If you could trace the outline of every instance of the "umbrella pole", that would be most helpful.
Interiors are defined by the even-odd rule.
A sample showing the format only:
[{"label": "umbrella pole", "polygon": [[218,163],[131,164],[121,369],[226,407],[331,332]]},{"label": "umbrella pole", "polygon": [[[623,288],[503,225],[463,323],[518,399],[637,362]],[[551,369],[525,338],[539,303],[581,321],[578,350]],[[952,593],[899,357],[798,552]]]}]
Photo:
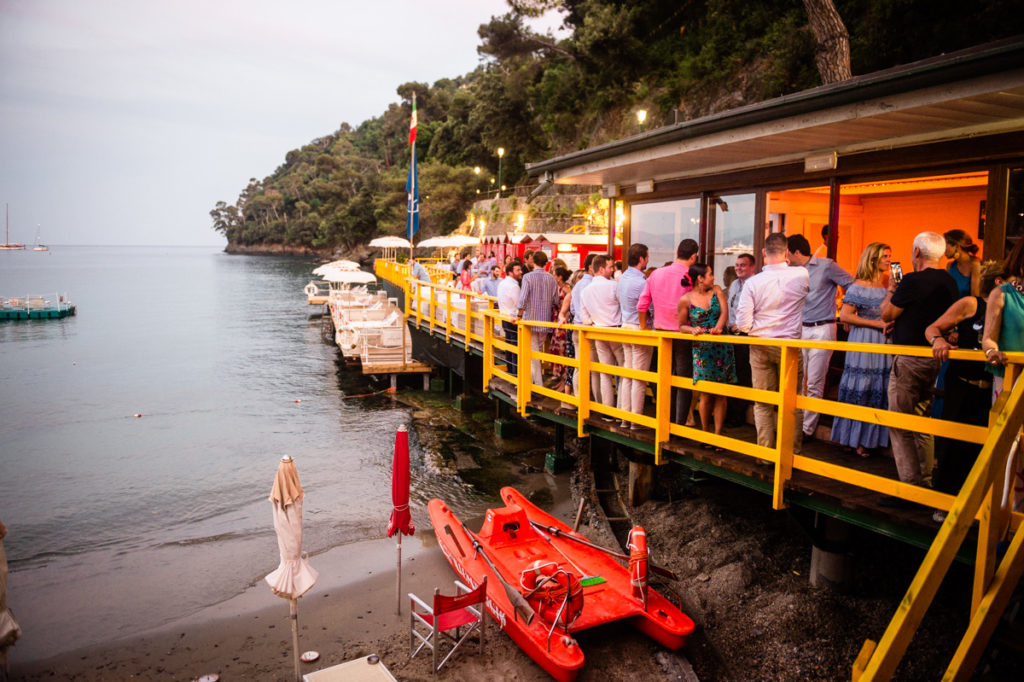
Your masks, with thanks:
[{"label": "umbrella pole", "polygon": [[290,615],[293,644],[293,652],[295,676],[296,682],[301,682],[301,673],[299,647],[297,617],[297,600],[293,598],[290,601]]},{"label": "umbrella pole", "polygon": [[402,573],[401,569],[402,539],[402,532],[400,529],[397,534],[397,568],[396,599],[397,603],[396,610],[396,615],[401,615],[401,605],[402,601],[401,592],[401,583]]}]

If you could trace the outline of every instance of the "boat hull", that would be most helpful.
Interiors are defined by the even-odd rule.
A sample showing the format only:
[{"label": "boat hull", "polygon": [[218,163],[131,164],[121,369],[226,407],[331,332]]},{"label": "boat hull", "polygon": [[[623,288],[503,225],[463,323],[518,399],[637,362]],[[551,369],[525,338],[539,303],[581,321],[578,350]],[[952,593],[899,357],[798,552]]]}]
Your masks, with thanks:
[{"label": "boat hull", "polygon": [[[690,619],[654,590],[649,590],[646,610],[641,600],[633,596],[628,571],[605,553],[587,548],[568,540],[545,537],[531,526],[531,521],[569,533],[567,526],[533,505],[514,489],[505,487],[500,493],[507,507],[488,510],[480,532],[471,537],[454,513],[440,500],[432,500],[427,508],[442,551],[455,571],[471,586],[479,584],[486,575],[488,582],[487,608],[497,622],[521,649],[555,679],[567,682],[575,679],[585,660],[583,652],[572,635],[579,631],[616,621],[626,621],[668,648],[679,649],[694,628]],[[599,576],[602,580],[583,586],[583,608],[567,629],[561,625],[555,628],[538,616],[528,624],[516,614],[511,601],[495,572],[474,549],[475,538],[505,580],[522,594],[524,575],[539,563],[553,563],[577,576]]]}]

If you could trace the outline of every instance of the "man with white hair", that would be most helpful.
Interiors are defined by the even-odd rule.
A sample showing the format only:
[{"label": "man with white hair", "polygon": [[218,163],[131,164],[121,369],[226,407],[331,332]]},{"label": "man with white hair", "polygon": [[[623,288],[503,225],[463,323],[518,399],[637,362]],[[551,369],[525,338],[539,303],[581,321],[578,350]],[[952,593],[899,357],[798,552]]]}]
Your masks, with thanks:
[{"label": "man with white hair", "polygon": [[[881,304],[881,319],[886,322],[894,322],[892,342],[897,345],[929,346],[932,341],[925,337],[925,329],[941,316],[958,298],[957,286],[951,275],[940,267],[945,253],[945,238],[936,232],[922,232],[915,237],[912,249],[912,272],[907,274],[898,283],[891,277],[888,292]],[[889,407],[891,411],[913,414],[919,403],[928,403],[940,363],[930,355],[926,357],[897,356],[893,359],[888,390]],[[934,449],[932,435],[890,427],[890,439],[899,477],[902,482],[919,485],[930,475]],[[898,505],[899,498],[884,498],[882,504]]]}]

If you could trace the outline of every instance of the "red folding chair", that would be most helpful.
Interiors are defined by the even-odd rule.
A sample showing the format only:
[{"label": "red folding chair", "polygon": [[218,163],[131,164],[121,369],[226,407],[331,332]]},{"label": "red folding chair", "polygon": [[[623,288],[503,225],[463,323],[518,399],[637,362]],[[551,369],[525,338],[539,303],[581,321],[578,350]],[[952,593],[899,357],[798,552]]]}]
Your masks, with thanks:
[{"label": "red folding chair", "polygon": [[[480,653],[484,654],[487,613],[485,605],[486,593],[486,576],[483,581],[475,590],[471,590],[459,581],[455,581],[457,594],[453,596],[440,595],[437,587],[434,591],[433,607],[429,606],[414,594],[410,593],[410,658],[415,657],[425,646],[431,648],[433,654],[432,673],[437,673],[457,649],[474,634],[478,634]],[[447,639],[452,645],[451,650],[438,662],[442,639]]]}]

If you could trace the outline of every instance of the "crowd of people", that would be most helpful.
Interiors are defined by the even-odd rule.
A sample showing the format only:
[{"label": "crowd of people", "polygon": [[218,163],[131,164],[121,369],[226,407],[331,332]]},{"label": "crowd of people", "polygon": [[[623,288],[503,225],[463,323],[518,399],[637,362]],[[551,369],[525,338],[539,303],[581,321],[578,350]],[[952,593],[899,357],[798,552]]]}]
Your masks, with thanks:
[{"label": "crowd of people", "polygon": [[[990,407],[1001,388],[1006,352],[1024,351],[1024,240],[1018,243],[1004,264],[981,263],[971,236],[960,229],[945,233],[923,232],[915,237],[906,275],[893,270],[891,245],[877,242],[865,246],[854,274],[848,273],[803,236],[773,233],[766,236],[760,272],[754,254],[738,254],[722,285],[709,265],[698,261],[698,242],[686,238],[678,244],[674,261],[649,269],[649,249],[643,244],[630,245],[623,264],[603,254],[590,254],[577,272],[539,250],[499,265],[493,255],[462,258],[458,278],[465,288],[497,297],[505,340],[515,344],[521,331],[529,328],[531,355],[541,352],[572,358],[582,351],[599,364],[648,372],[657,344],[583,340],[563,325],[685,332],[698,339],[672,339],[672,374],[693,379],[694,391],[672,387],[671,420],[715,434],[745,421],[749,402],[699,390],[701,382],[737,384],[775,392],[786,369],[782,347],[772,343],[723,343],[710,340],[736,334],[758,339],[836,340],[842,327],[851,343],[931,346],[930,358],[865,351],[848,351],[838,386],[838,401],[861,407],[930,416],[967,424],[986,425]],[[823,436],[862,457],[877,456],[891,447],[900,480],[953,493],[962,485],[981,446],[845,416],[834,418],[830,431],[818,428],[819,414],[794,410],[794,452],[800,452],[804,443]],[[643,416],[647,381],[592,370],[589,387],[594,402]],[[832,350],[807,348],[789,358],[801,395],[824,398]],[[569,366],[552,362],[546,378],[544,362],[532,359],[530,381],[579,396],[580,376]],[[775,447],[776,406],[754,401],[752,411],[758,445]],[[987,362],[949,360],[949,350],[957,348],[984,350]],[[644,428],[635,420],[620,420],[601,413],[600,418],[634,430]],[[505,358],[510,373],[517,374],[515,352]],[[518,320],[558,324],[544,327],[517,324]]]}]

